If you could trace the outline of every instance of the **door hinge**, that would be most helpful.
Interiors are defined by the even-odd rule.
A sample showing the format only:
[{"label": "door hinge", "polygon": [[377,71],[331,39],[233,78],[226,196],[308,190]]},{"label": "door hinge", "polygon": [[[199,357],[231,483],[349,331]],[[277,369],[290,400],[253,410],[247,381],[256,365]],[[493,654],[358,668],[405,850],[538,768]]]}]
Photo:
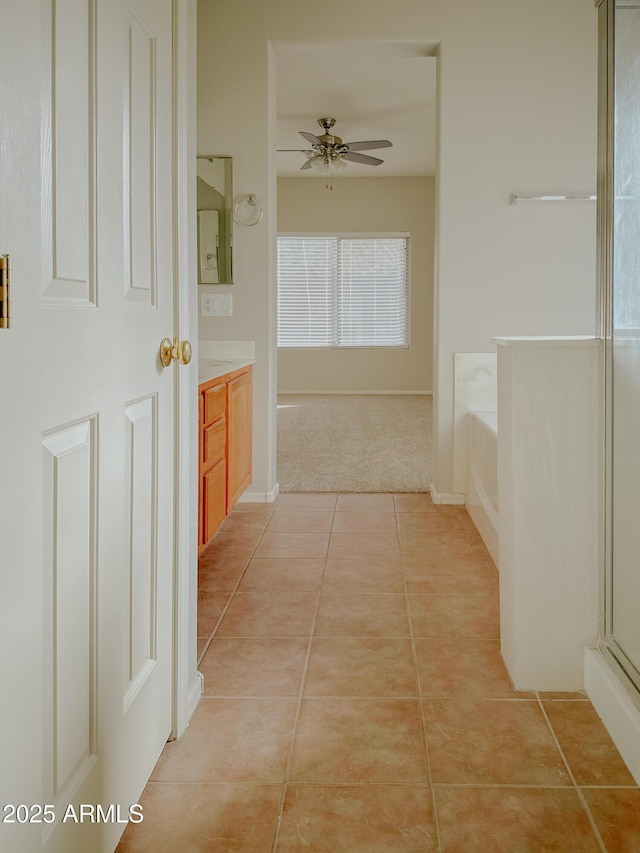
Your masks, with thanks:
[{"label": "door hinge", "polygon": [[11,284],[10,263],[10,255],[0,255],[0,329],[9,329],[11,326],[11,309],[10,288]]}]

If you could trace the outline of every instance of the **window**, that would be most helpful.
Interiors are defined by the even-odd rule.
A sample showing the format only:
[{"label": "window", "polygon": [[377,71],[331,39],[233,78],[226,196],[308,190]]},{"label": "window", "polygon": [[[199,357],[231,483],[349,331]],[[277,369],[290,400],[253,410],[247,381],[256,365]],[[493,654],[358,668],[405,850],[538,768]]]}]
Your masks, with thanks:
[{"label": "window", "polygon": [[278,347],[408,347],[408,292],[409,234],[391,235],[360,235],[278,236]]}]

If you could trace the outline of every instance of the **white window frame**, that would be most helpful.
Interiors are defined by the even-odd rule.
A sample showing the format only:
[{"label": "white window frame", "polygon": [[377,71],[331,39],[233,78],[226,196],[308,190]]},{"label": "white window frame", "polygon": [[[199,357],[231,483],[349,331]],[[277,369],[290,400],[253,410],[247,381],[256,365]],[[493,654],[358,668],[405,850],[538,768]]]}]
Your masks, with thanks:
[{"label": "white window frame", "polygon": [[352,345],[336,344],[316,346],[278,346],[279,350],[290,352],[299,351],[317,351],[321,352],[332,350],[347,351],[368,349],[373,350],[395,350],[410,349],[411,321],[411,232],[335,232],[315,231],[313,232],[277,232],[277,238],[324,238],[331,237],[341,239],[355,239],[359,240],[376,239],[405,239],[407,264],[406,273],[406,320],[407,340],[406,344],[380,345]]}]

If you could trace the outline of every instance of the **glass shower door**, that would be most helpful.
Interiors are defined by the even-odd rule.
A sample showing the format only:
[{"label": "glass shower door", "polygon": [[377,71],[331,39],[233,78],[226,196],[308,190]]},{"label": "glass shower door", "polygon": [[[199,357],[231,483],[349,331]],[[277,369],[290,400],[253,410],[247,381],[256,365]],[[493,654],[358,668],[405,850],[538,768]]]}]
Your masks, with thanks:
[{"label": "glass shower door", "polygon": [[605,646],[628,678],[640,691],[640,4],[639,0],[615,0],[614,8],[608,12],[611,36],[609,43],[610,104],[608,125],[609,161],[609,227],[608,310],[606,339],[607,417],[607,575],[605,629]]}]

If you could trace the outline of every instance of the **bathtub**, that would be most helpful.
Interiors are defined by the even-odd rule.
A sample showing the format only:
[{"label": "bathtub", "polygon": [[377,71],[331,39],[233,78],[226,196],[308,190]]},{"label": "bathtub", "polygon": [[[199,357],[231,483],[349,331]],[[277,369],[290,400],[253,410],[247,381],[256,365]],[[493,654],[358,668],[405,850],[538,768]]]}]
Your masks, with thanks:
[{"label": "bathtub", "polygon": [[467,425],[467,471],[465,495],[465,503],[468,511],[483,539],[494,561],[498,566],[498,482],[497,459],[497,411],[468,411],[466,415]]}]

